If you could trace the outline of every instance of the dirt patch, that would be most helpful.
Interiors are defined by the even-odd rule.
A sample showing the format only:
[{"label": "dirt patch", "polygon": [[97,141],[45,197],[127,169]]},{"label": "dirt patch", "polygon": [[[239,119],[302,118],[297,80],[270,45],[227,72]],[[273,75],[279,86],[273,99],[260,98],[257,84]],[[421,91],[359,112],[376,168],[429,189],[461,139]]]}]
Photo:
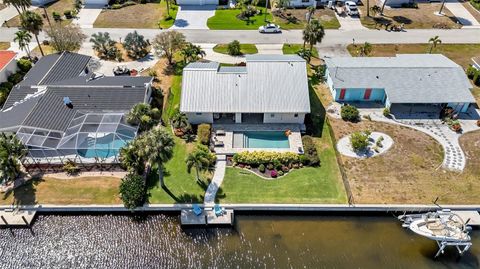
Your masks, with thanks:
[{"label": "dirt patch", "polygon": [[[66,25],[71,23],[72,19],[65,19],[64,15],[64,11],[71,10],[75,9],[75,0],[60,0],[52,3],[46,4],[46,12],[51,24],[58,23],[62,23],[60,24]],[[21,25],[20,16],[18,15],[6,22],[6,24],[2,21],[4,28],[7,24],[10,27],[18,27]],[[49,26],[48,21],[45,16],[45,12],[43,8],[37,8],[34,12],[40,15],[43,19],[43,27],[45,28]],[[57,22],[53,19],[53,12],[57,12],[61,15],[63,19]]]},{"label": "dirt patch", "polygon": [[[385,7],[384,16],[377,15],[376,17],[371,11],[370,13],[370,17],[366,17],[367,13],[366,5],[359,6],[362,24],[368,28],[380,28],[385,29],[379,25],[391,23],[399,25],[403,23],[405,29],[429,29],[433,28],[450,29],[456,29],[461,28],[462,25],[456,23],[456,19],[450,11],[446,8],[442,9],[446,16],[438,16],[433,13],[440,11],[441,3],[419,3],[417,8],[391,8]],[[374,2],[370,4],[373,6]]]},{"label": "dirt patch", "polygon": [[102,11],[95,21],[94,26],[96,28],[133,28],[137,29],[146,28],[159,28],[158,24],[166,12],[165,8],[158,3],[148,3],[144,4],[138,4],[121,8],[119,9]]},{"label": "dirt patch", "polygon": [[[167,92],[170,87],[172,86],[173,74],[170,70],[167,59],[165,58],[160,58],[154,66],[145,70],[140,74],[143,76],[149,76],[151,71],[153,70],[157,74],[157,78],[153,84],[155,88],[160,89],[162,89],[163,94],[165,95],[169,94]],[[166,101],[169,98],[165,98]]]},{"label": "dirt patch", "polygon": [[462,4],[472,15],[479,23],[480,21],[480,11],[475,8],[467,1],[465,2],[462,3]]},{"label": "dirt patch", "polygon": [[[280,24],[283,29],[302,29],[307,22],[306,15],[309,11],[306,9],[287,9],[285,12],[277,14],[280,16],[274,16],[274,23]],[[313,18],[319,20],[326,29],[339,29],[340,25],[332,9],[316,9]]]}]

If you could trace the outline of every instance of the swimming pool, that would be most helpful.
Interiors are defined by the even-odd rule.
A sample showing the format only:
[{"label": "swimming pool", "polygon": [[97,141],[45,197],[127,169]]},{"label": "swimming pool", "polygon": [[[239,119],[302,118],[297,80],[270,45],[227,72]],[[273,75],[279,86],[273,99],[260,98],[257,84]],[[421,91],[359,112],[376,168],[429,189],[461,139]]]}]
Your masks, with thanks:
[{"label": "swimming pool", "polygon": [[234,142],[233,140],[234,147],[247,148],[289,148],[290,146],[288,138],[283,131],[249,131],[245,132],[235,132],[233,138],[234,136]]},{"label": "swimming pool", "polygon": [[107,158],[115,156],[119,154],[119,149],[127,143],[125,141],[114,136],[114,134],[109,134],[103,137],[95,139],[91,138],[87,138],[80,146],[78,150],[79,155],[85,158],[96,158],[94,157],[103,158]]}]

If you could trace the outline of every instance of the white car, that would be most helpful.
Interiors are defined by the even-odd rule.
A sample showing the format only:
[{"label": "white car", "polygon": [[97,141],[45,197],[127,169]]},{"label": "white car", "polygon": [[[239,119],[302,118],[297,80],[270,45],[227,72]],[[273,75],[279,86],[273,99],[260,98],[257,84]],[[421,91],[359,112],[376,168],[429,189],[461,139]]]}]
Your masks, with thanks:
[{"label": "white car", "polygon": [[277,26],[279,25],[269,23],[269,24],[262,26],[261,25],[258,29],[260,33],[280,33],[281,31],[280,26]]},{"label": "white car", "polygon": [[352,1],[346,1],[345,4],[346,9],[346,13],[350,16],[358,16],[359,14],[358,8],[356,4]]}]

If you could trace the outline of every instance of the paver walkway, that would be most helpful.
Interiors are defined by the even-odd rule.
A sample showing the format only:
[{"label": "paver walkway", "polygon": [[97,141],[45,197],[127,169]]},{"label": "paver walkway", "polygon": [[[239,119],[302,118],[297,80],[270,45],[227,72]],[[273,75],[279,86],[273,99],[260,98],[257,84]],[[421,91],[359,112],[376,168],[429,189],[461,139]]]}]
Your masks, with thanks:
[{"label": "paver walkway", "polygon": [[102,5],[88,5],[83,7],[77,15],[77,19],[74,19],[73,23],[76,23],[81,28],[93,28],[93,25],[97,18],[101,12],[104,6]]},{"label": "paver walkway", "polygon": [[462,25],[465,27],[474,28],[480,28],[480,24],[470,12],[464,7],[462,3],[461,3],[456,0],[450,0],[445,3],[445,7],[448,8]]},{"label": "paver walkway", "polygon": [[201,6],[179,6],[177,14],[174,24],[170,29],[208,29],[207,23],[207,19],[215,15],[215,11],[216,7],[215,5],[205,5]]},{"label": "paver walkway", "polygon": [[207,206],[211,206],[215,204],[215,200],[216,194],[223,181],[225,175],[226,167],[226,155],[217,155],[217,159],[215,167],[215,171],[211,182],[206,191],[204,200],[204,204]]}]

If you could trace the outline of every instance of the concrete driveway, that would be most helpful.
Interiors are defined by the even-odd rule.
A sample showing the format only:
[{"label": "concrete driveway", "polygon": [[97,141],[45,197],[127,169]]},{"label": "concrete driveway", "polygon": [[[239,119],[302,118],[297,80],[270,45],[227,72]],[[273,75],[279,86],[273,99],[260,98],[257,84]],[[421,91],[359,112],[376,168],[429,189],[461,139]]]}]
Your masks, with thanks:
[{"label": "concrete driveway", "polygon": [[180,6],[174,24],[170,29],[208,29],[207,24],[207,19],[215,15],[215,11],[216,7],[215,5],[205,5],[203,6]]},{"label": "concrete driveway", "polygon": [[445,6],[448,10],[450,10],[460,23],[464,26],[474,28],[480,28],[480,24],[475,18],[463,5],[463,4],[455,0],[448,0],[450,1],[446,1]]},{"label": "concrete driveway", "polygon": [[93,25],[97,18],[101,12],[104,6],[102,5],[88,5],[83,7],[77,15],[77,18],[73,21],[81,28],[93,28]]}]

